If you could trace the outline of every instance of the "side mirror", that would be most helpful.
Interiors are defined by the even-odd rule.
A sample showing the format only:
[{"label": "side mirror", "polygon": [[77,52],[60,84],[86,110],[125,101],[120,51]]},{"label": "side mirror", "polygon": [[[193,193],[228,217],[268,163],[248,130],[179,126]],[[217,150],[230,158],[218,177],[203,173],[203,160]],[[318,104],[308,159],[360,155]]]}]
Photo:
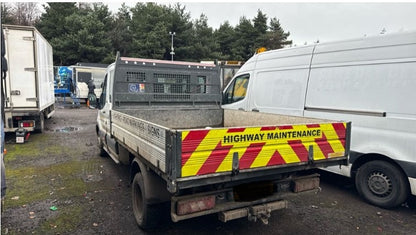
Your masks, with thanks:
[{"label": "side mirror", "polygon": [[99,99],[96,103],[97,109],[102,109],[103,107],[102,103],[105,98],[103,94],[104,93],[102,93],[99,98]]},{"label": "side mirror", "polygon": [[227,104],[228,103],[227,100],[226,93],[222,93],[222,104]]}]

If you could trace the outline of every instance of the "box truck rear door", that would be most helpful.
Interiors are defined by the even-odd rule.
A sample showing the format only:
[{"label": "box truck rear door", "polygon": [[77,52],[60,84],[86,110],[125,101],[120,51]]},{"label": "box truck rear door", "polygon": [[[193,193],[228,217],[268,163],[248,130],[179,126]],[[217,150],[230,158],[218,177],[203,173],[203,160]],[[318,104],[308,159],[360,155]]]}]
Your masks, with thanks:
[{"label": "box truck rear door", "polygon": [[37,107],[37,99],[35,63],[34,54],[35,54],[34,39],[33,31],[25,29],[24,30],[14,29],[10,29],[5,31],[6,35],[7,55],[9,66],[8,78],[9,84],[10,97],[9,97],[11,104],[14,108],[33,107]]}]

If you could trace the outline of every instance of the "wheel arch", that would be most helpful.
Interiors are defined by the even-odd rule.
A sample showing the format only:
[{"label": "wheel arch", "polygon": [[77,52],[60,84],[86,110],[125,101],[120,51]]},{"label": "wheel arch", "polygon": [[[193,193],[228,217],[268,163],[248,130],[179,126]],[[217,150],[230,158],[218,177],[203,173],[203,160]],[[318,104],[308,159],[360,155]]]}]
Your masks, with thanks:
[{"label": "wheel arch", "polygon": [[397,168],[405,177],[406,182],[410,187],[410,184],[407,177],[407,174],[401,165],[397,162],[391,158],[381,154],[375,153],[370,153],[366,154],[362,154],[360,155],[353,161],[351,169],[351,176],[354,180],[358,169],[364,164],[371,161],[379,160],[387,162],[391,164]]},{"label": "wheel arch", "polygon": [[148,199],[151,204],[155,204],[163,202],[169,201],[171,196],[167,189],[167,183],[158,175],[154,171],[149,168],[142,162],[137,157],[133,159],[131,166],[131,181],[132,183],[134,178],[137,173],[141,173],[143,178],[145,190],[144,190],[146,198]]},{"label": "wheel arch", "polygon": [[[141,173],[142,171],[140,167],[140,163],[139,163],[138,159],[134,158],[131,164],[130,173],[130,182],[133,182],[133,180],[135,176],[137,173]],[[143,166],[142,167],[143,169]]]}]

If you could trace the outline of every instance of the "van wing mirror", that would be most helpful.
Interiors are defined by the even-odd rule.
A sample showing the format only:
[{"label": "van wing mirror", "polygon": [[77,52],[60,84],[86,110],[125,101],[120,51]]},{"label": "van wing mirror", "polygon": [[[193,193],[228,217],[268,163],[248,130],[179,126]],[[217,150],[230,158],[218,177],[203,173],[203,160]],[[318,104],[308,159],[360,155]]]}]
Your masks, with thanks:
[{"label": "van wing mirror", "polygon": [[98,109],[102,109],[103,107],[102,103],[105,98],[103,94],[102,92],[99,98],[98,102],[96,102],[97,108]]}]

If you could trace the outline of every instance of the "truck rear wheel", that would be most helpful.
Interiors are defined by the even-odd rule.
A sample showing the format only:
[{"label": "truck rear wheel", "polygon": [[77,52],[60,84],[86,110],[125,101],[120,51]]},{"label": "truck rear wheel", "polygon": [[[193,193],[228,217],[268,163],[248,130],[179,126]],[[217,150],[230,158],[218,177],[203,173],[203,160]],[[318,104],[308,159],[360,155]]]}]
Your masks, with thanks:
[{"label": "truck rear wheel", "polygon": [[158,204],[150,205],[145,195],[145,190],[144,184],[143,177],[141,173],[136,173],[136,174],[133,180],[132,189],[132,198],[133,210],[136,221],[141,229],[148,229],[156,227],[161,221],[162,217],[163,209],[162,205]]},{"label": "truck rear wheel", "polygon": [[355,180],[357,191],[362,197],[370,203],[383,208],[391,208],[396,207],[405,202],[409,193],[409,187],[406,179],[402,172],[395,166],[385,161],[376,160],[378,161],[371,161],[364,164],[358,169]]},{"label": "truck rear wheel", "polygon": [[39,133],[43,133],[45,124],[44,125],[45,119],[44,115],[42,112],[36,120],[35,118],[36,124],[35,122],[36,127],[35,125],[35,131]]}]

